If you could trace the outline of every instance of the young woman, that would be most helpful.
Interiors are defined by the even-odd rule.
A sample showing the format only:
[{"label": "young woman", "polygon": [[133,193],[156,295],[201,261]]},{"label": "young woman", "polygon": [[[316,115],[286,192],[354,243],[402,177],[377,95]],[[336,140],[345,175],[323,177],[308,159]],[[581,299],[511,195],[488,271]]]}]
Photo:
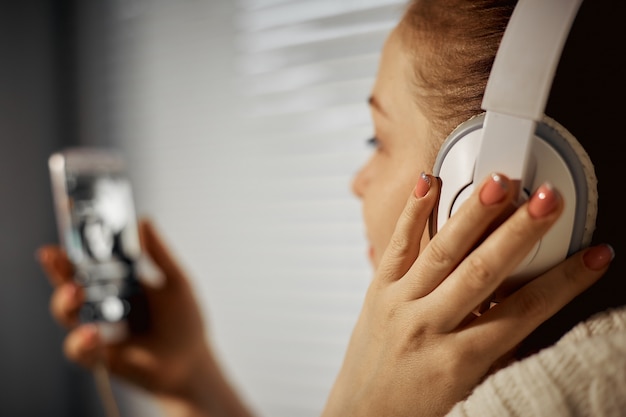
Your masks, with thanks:
[{"label": "young woman", "polygon": [[[488,227],[511,208],[515,188],[509,179],[497,173],[488,176],[439,233],[431,240],[426,225],[439,193],[440,183],[431,174],[437,152],[450,130],[469,117],[481,113],[480,104],[493,58],[515,2],[491,0],[419,0],[411,2],[404,17],[386,41],[370,102],[376,133],[374,154],[354,179],[353,192],[361,199],[375,273],[338,376],[323,413],[324,417],[368,416],[471,415],[562,415],[590,415],[595,406],[606,415],[615,415],[626,406],[623,397],[614,394],[625,389],[626,309],[616,309],[581,325],[559,343],[535,355],[520,345],[536,328],[604,275],[615,254],[611,246],[602,244],[582,250],[518,290],[482,314],[475,314],[476,307],[489,297],[562,213],[563,203],[558,191],[547,182],[485,239]],[[55,286],[50,306],[54,317],[70,329],[64,347],[67,357],[89,368],[103,359],[114,374],[153,393],[172,416],[248,416],[252,414],[227,382],[206,338],[202,318],[183,271],[149,221],[140,225],[144,247],[167,277],[160,288],[147,288],[154,322],[151,332],[116,345],[103,346],[94,326],[77,325],[77,311],[83,297],[79,288],[71,282],[71,268],[59,247],[47,246],[39,251],[40,262]],[[591,346],[611,361],[612,370],[603,361],[587,362]],[[556,332],[533,348],[545,347],[564,332]],[[568,361],[561,367],[553,357]],[[589,381],[572,390],[579,381]]]}]

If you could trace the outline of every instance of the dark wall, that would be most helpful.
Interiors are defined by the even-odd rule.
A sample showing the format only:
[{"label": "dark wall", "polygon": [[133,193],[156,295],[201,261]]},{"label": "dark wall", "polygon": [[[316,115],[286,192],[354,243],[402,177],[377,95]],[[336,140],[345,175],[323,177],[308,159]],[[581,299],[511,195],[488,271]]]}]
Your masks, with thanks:
[{"label": "dark wall", "polygon": [[103,416],[90,375],[64,359],[62,352],[63,331],[51,318],[48,307],[51,288],[35,260],[35,249],[44,243],[57,241],[47,169],[47,159],[50,153],[60,147],[76,143],[75,120],[76,111],[74,82],[73,5],[69,2],[39,0],[15,1],[0,1],[0,283],[0,416],[38,417],[43,416]]}]

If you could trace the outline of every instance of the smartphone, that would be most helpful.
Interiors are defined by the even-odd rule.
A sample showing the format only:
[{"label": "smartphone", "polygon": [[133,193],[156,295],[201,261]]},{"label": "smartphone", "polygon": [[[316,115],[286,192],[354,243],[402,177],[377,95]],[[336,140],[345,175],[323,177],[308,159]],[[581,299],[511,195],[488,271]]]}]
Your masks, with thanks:
[{"label": "smartphone", "polygon": [[119,152],[107,149],[82,147],[63,150],[50,155],[49,167],[59,240],[74,268],[74,279],[84,290],[85,300],[79,311],[80,322],[95,323],[99,328],[101,337],[109,342],[116,342],[124,339],[131,332],[144,332],[149,324],[147,301],[137,273],[142,254],[133,194],[124,159]]}]

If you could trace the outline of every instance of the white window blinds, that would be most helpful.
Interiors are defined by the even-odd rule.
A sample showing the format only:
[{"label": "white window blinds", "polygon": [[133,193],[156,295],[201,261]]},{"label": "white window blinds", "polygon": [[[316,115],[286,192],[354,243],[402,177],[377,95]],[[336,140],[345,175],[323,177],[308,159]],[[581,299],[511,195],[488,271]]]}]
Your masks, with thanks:
[{"label": "white window blinds", "polygon": [[260,417],[318,417],[338,370],[370,276],[359,203],[349,190],[351,178],[369,154],[364,141],[373,134],[366,102],[373,83],[383,42],[403,11],[404,1],[382,0],[224,0],[184,1],[146,0],[135,4],[130,15],[122,10],[118,72],[118,143],[130,158],[140,212],[153,217],[190,274],[206,314],[210,337],[233,383]]}]

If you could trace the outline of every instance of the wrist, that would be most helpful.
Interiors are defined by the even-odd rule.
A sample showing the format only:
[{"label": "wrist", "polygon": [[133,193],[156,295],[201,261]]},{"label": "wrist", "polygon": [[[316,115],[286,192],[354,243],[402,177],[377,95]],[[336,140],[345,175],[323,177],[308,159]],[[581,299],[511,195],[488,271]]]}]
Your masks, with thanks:
[{"label": "wrist", "polygon": [[188,364],[188,376],[182,381],[178,390],[173,394],[156,396],[158,401],[168,417],[251,417],[252,415],[243,403],[229,382],[219,365],[213,353],[208,346],[203,346],[200,354],[194,355],[195,359]]}]

